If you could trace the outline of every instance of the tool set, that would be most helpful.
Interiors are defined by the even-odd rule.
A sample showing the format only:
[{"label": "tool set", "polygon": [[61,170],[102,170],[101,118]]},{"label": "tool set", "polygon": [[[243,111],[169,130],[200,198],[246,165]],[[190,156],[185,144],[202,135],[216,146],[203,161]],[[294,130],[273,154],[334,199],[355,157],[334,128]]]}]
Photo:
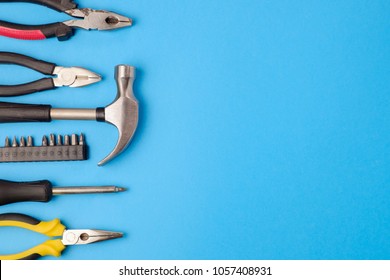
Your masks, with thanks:
[{"label": "tool set", "polygon": [[101,76],[86,69],[78,67],[66,67],[58,66],[55,64],[36,59],[19,54],[7,52],[0,52],[0,64],[12,64],[24,66],[46,75],[54,75],[55,77],[48,78],[48,77],[30,83],[19,85],[0,85],[0,97],[8,97],[24,95],[37,92],[64,86],[73,87],[81,87],[101,81]]},{"label": "tool set", "polygon": [[77,28],[88,30],[94,29],[99,30],[110,30],[130,26],[132,25],[132,19],[126,17],[112,12],[101,10],[96,10],[88,8],[81,9],[77,9],[77,4],[70,0],[0,0],[0,3],[13,2],[28,2],[45,6],[54,10],[65,13],[76,18],[81,18],[66,21],[43,25],[29,25],[17,24],[4,21],[0,21],[0,35],[12,38],[26,40],[41,40],[54,37],[57,37],[59,41],[64,41],[69,39],[74,33],[74,29]]},{"label": "tool set", "polygon": [[50,221],[41,221],[27,215],[15,213],[0,214],[0,227],[17,227],[22,228],[43,234],[49,237],[61,237],[61,239],[50,239],[41,244],[23,252],[11,255],[0,255],[0,260],[31,260],[38,259],[45,256],[51,255],[56,257],[60,256],[62,251],[69,245],[83,245],[123,237],[123,233],[110,231],[85,229],[77,230],[69,230],[63,225],[59,219],[55,219]]},{"label": "tool set", "polygon": [[66,161],[87,160],[87,152],[88,150],[83,133],[78,136],[72,133],[72,136],[66,135],[63,138],[61,134],[56,136],[52,133],[49,137],[49,142],[47,137],[43,135],[41,146],[33,146],[33,138],[30,136],[27,137],[27,142],[25,137],[21,137],[19,142],[19,144],[15,136],[13,139],[11,144],[8,136],[5,140],[5,146],[0,148],[0,162],[36,162],[59,161]]},{"label": "tool set", "polygon": [[[137,128],[139,111],[138,102],[134,95],[133,88],[135,77],[135,68],[128,65],[118,65],[115,69],[115,76],[117,87],[117,92],[115,100],[105,107],[93,108],[54,108],[50,105],[31,104],[0,102],[0,123],[33,122],[50,122],[54,120],[91,120],[108,123],[116,127],[118,131],[118,139],[114,149],[97,165],[102,166],[123,152],[130,143]],[[0,3],[15,2],[27,2],[44,6],[69,15],[78,19],[44,25],[24,25],[0,21],[0,35],[17,39],[30,40],[39,40],[53,37],[57,37],[59,41],[67,40],[72,36],[76,28],[86,29],[109,30],[133,25],[131,19],[115,13],[102,10],[94,10],[89,8],[79,9],[73,0],[0,0]],[[52,239],[24,252],[12,255],[0,255],[1,260],[17,259],[30,260],[50,255],[58,257],[67,245],[82,245],[122,237],[123,233],[98,230],[66,230],[64,225],[57,219],[47,222],[38,220],[27,215],[12,213],[0,214],[0,226],[13,226],[31,230],[52,237],[61,237],[61,239]],[[17,53],[7,52],[0,52],[0,64],[14,64],[32,69],[45,75],[40,80],[18,85],[0,85],[0,97],[15,97],[65,86],[70,87],[82,87],[101,81],[101,76],[82,67],[65,67]],[[0,162],[38,162],[87,160],[87,150],[84,134],[60,135],[49,134],[49,137],[43,136],[41,146],[35,146],[31,136],[11,139],[6,137],[4,147],[0,147]],[[23,182],[0,180],[0,206],[20,202],[49,202],[55,195],[78,194],[111,193],[124,192],[125,188],[114,186],[88,186],[54,187],[50,181],[46,180]]]}]

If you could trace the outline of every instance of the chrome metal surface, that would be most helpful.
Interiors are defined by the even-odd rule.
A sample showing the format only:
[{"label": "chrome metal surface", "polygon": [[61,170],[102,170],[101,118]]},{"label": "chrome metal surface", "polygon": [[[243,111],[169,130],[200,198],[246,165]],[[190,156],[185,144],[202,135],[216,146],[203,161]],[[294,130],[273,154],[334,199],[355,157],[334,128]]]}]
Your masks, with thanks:
[{"label": "chrome metal surface", "polygon": [[57,76],[53,78],[54,85],[57,87],[65,86],[74,87],[81,87],[101,81],[101,76],[93,72],[83,68],[79,67],[63,67],[57,66],[54,70],[53,74]]},{"label": "chrome metal surface", "polygon": [[113,193],[122,192],[126,190],[125,188],[114,186],[92,186],[88,187],[82,186],[73,186],[69,187],[56,187],[52,188],[53,195],[57,195],[76,194],[84,194],[103,193]]},{"label": "chrome metal surface", "polygon": [[63,245],[83,245],[107,240],[112,239],[123,237],[123,233],[117,232],[108,231],[100,230],[94,230],[87,229],[83,230],[65,230],[63,234],[62,241]]},{"label": "chrome metal surface", "polygon": [[52,119],[55,120],[96,120],[96,109],[51,109],[50,114]]},{"label": "chrome metal surface", "polygon": [[73,19],[63,23],[69,26],[89,30],[95,29],[100,30],[109,30],[121,28],[133,25],[132,24],[132,19],[112,12],[101,10],[95,10],[87,8],[82,9],[75,9],[67,10],[66,13],[73,17],[80,18],[82,19]]},{"label": "chrome metal surface", "polygon": [[108,156],[98,163],[99,166],[102,166],[123,152],[130,143],[138,125],[139,109],[138,102],[134,95],[133,88],[133,84],[136,77],[136,71],[135,67],[124,65],[118,65],[116,68],[116,72],[115,76],[118,90],[116,99],[109,105],[105,109],[105,121],[117,127],[119,135],[117,143],[113,150]]}]

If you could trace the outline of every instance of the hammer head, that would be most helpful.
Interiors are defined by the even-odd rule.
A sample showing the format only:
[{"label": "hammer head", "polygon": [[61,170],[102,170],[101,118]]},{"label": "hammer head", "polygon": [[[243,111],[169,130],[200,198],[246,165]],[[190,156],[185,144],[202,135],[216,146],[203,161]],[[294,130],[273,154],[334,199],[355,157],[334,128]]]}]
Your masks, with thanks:
[{"label": "hammer head", "polygon": [[133,91],[133,85],[135,78],[135,67],[124,65],[118,65],[116,68],[115,77],[118,89],[116,99],[111,104],[104,108],[104,118],[105,122],[112,124],[118,129],[119,137],[116,145],[112,152],[108,156],[98,163],[99,166],[102,166],[123,152],[130,143],[138,124],[139,111],[138,102],[135,97]]}]

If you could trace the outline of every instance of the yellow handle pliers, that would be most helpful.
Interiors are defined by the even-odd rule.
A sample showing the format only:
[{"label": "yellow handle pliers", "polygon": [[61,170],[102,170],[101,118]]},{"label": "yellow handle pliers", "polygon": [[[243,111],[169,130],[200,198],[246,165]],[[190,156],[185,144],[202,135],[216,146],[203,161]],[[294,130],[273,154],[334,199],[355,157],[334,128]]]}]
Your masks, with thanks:
[{"label": "yellow handle pliers", "polygon": [[0,226],[6,227],[7,226],[19,227],[43,234],[50,237],[62,237],[62,239],[50,239],[39,245],[20,253],[9,255],[0,255],[0,260],[33,260],[41,257],[50,255],[52,256],[59,257],[67,245],[83,245],[96,242],[123,237],[123,234],[119,232],[106,231],[100,230],[92,230],[88,229],[84,230],[67,230],[60,220],[56,219],[49,221],[41,221],[27,215],[14,213],[9,213],[7,214],[0,214]]}]

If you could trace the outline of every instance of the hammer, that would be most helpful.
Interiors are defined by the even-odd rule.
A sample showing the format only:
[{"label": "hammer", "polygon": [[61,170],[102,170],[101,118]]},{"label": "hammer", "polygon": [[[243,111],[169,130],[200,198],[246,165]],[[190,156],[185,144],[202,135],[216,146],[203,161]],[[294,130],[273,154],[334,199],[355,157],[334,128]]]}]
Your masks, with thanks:
[{"label": "hammer", "polygon": [[138,104],[133,92],[133,85],[135,78],[135,67],[124,65],[117,65],[115,71],[115,77],[117,84],[117,95],[114,101],[104,108],[88,109],[60,109],[54,108],[50,105],[36,105],[0,102],[0,123],[31,122],[49,122],[53,120],[92,120],[109,123],[113,125],[118,129],[119,137],[116,145],[112,152],[97,164],[101,166],[105,164],[123,152],[130,143],[137,127],[139,111]]}]

